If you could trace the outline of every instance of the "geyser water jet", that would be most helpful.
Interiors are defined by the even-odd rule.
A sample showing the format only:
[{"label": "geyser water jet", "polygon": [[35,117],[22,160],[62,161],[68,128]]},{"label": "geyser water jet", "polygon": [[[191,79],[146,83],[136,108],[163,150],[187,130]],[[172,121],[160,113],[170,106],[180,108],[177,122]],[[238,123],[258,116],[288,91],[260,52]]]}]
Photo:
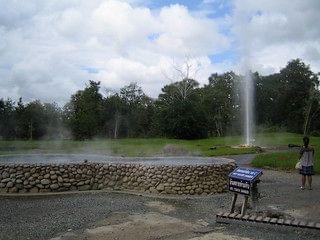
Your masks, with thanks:
[{"label": "geyser water jet", "polygon": [[244,114],[243,112],[244,120],[244,126],[243,128],[245,144],[246,146],[250,146],[253,145],[254,137],[254,113],[253,115],[254,107],[254,85],[252,77],[252,73],[248,70],[245,75],[244,80],[242,85],[243,91],[243,98],[244,110],[243,108]]}]

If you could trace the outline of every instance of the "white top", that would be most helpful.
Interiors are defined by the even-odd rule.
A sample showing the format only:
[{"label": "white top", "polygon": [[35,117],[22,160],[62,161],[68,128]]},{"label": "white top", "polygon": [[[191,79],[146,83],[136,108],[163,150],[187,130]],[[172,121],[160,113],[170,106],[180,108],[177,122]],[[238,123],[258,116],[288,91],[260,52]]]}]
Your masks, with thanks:
[{"label": "white top", "polygon": [[309,147],[307,148],[303,147],[302,149],[301,147],[300,154],[300,161],[302,166],[313,166],[314,164],[314,149]]}]

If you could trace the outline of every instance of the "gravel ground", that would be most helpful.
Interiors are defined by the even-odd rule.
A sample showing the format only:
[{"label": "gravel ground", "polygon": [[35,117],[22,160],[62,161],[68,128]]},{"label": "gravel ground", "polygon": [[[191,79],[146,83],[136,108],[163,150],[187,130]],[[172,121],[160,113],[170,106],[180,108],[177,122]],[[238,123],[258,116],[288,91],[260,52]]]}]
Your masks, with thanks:
[{"label": "gravel ground", "polygon": [[252,161],[256,154],[243,154],[241,155],[235,155],[223,156],[226,158],[233,159],[238,164],[236,165],[242,166],[246,166],[250,165],[251,161]]},{"label": "gravel ground", "polygon": [[[230,193],[204,197],[174,197],[142,196],[125,193],[97,192],[84,192],[75,194],[56,195],[33,197],[0,197],[0,239],[6,240],[15,239],[48,239],[62,235],[67,232],[75,234],[76,238],[64,238],[68,239],[92,239],[90,238],[81,238],[86,229],[95,227],[116,214],[125,214],[122,220],[133,214],[146,214],[154,212],[190,223],[204,222],[208,229],[206,231],[212,234],[219,233],[235,237],[223,239],[319,239],[320,232],[280,228],[272,231],[268,228],[237,225],[216,224],[214,215],[221,210],[228,210],[232,197]],[[260,186],[262,196],[257,207],[256,211],[275,211],[297,219],[320,221],[320,176],[314,176],[314,187],[312,191],[307,190],[299,191],[299,175],[295,173],[290,173],[271,171],[265,171]],[[195,232],[181,233],[164,237],[160,239],[189,239],[194,236]],[[213,239],[204,237],[209,233],[197,233],[205,239]]]}]

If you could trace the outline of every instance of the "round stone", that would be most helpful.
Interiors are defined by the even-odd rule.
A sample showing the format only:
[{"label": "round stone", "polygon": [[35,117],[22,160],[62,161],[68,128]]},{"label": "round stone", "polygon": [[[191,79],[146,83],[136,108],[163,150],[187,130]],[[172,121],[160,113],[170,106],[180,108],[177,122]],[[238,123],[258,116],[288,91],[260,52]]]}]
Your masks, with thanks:
[{"label": "round stone", "polygon": [[51,184],[50,187],[52,190],[55,190],[59,188],[59,185],[57,184]]},{"label": "round stone", "polygon": [[159,191],[164,191],[165,187],[164,184],[160,184],[155,188]]},{"label": "round stone", "polygon": [[6,187],[9,188],[10,188],[14,186],[14,183],[12,182],[7,182]]},{"label": "round stone", "polygon": [[4,178],[6,179],[2,179],[1,182],[2,183],[6,183],[11,181],[11,179],[9,178]]},{"label": "round stone", "polygon": [[8,178],[9,178],[10,174],[8,172],[4,171],[2,174],[2,178],[5,178],[3,179]]},{"label": "round stone", "polygon": [[51,174],[50,179],[54,180],[57,179],[57,175],[55,174],[53,175],[52,176]]},{"label": "round stone", "polygon": [[81,186],[85,184],[84,181],[81,181],[77,183],[77,186]]},{"label": "round stone", "polygon": [[46,185],[50,184],[50,180],[48,179],[43,179],[40,181],[42,185]]},{"label": "round stone", "polygon": [[24,174],[25,178],[29,178],[31,176],[30,172],[27,172]]}]

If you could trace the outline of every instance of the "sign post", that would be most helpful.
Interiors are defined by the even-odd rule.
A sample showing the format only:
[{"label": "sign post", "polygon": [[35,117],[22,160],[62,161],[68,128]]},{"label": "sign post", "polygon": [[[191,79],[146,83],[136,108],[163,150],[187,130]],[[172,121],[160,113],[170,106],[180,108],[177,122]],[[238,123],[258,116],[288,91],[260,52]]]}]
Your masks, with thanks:
[{"label": "sign post", "polygon": [[241,212],[242,217],[245,214],[247,206],[248,200],[248,196],[252,196],[254,199],[257,194],[257,183],[260,182],[259,177],[263,174],[261,170],[252,168],[237,167],[234,171],[229,174],[229,190],[234,193],[230,211],[232,213],[234,213],[235,209],[235,205],[238,197],[238,194],[244,195],[244,201],[242,205]]}]

